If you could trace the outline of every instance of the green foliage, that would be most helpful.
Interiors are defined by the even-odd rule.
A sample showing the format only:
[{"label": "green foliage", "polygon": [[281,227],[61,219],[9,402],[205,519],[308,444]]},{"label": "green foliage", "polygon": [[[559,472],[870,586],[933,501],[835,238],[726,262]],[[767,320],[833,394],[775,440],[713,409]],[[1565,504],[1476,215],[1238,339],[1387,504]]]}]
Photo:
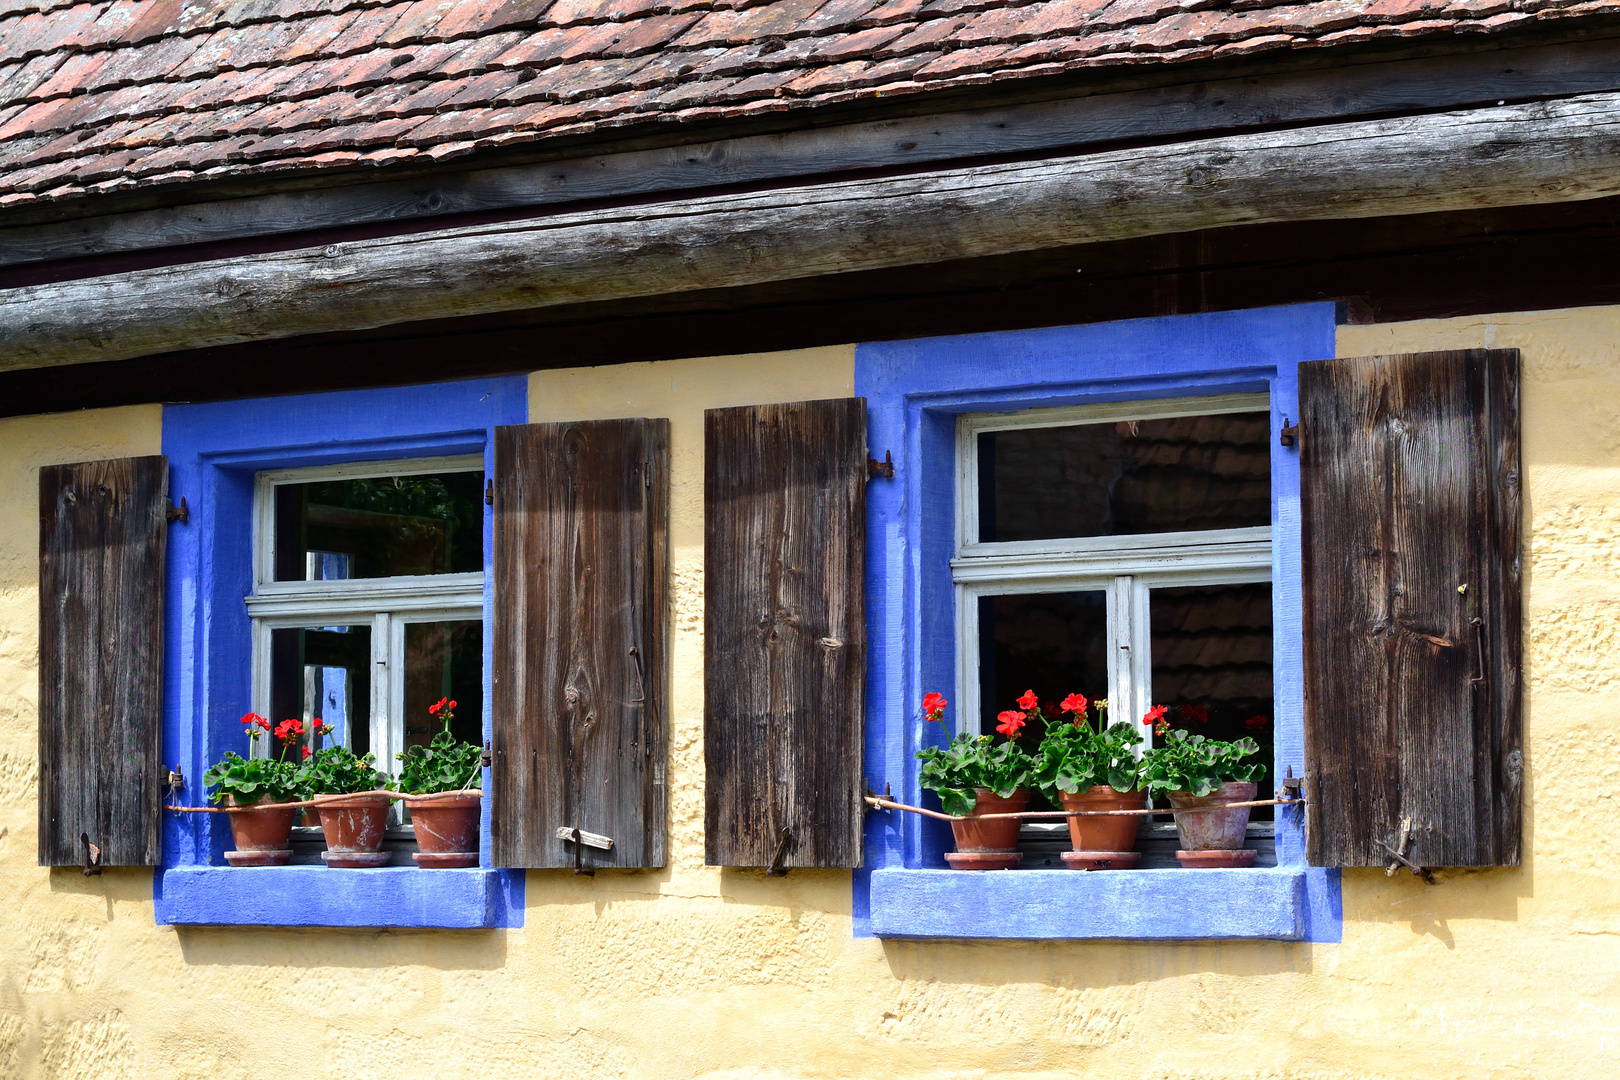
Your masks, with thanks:
[{"label": "green foliage", "polygon": [[1167,732],[1165,745],[1145,751],[1142,766],[1142,777],[1151,795],[1157,798],[1169,792],[1189,792],[1196,796],[1208,796],[1226,782],[1253,782],[1265,775],[1264,763],[1242,761],[1258,752],[1259,748],[1253,739],[1245,738],[1231,742],[1212,740],[1200,735],[1190,735],[1185,729]]},{"label": "green foliage", "polygon": [[275,803],[298,799],[299,786],[296,779],[296,768],[293,763],[271,758],[244,758],[228,750],[219,762],[205,771],[202,778],[205,787],[218,787],[209,797],[210,802],[220,804],[227,795],[234,796],[239,804],[253,803],[267,794]]},{"label": "green foliage", "polygon": [[1101,730],[1101,713],[1099,709],[1096,729],[1081,712],[1072,723],[1049,723],[1037,753],[1033,781],[1054,805],[1060,805],[1060,793],[1077,793],[1097,785],[1106,784],[1123,793],[1137,790],[1141,785],[1141,763],[1136,756],[1135,747],[1143,741],[1140,731],[1129,723],[1117,722]]},{"label": "green foliage", "polygon": [[356,754],[348,747],[333,745],[314,752],[296,772],[295,777],[299,790],[304,797],[319,794],[351,794],[377,790],[386,784],[388,777],[375,768],[373,755],[368,753],[362,757]]},{"label": "green foliage", "polygon": [[923,764],[920,770],[921,786],[939,794],[944,812],[956,816],[965,816],[973,810],[977,797],[975,788],[987,788],[1004,799],[1029,783],[1035,761],[1011,740],[994,745],[991,736],[958,735],[946,748],[927,748],[915,754]]},{"label": "green foliage", "polygon": [[442,730],[434,736],[429,747],[412,746],[397,757],[403,761],[397,784],[398,790],[408,794],[425,794],[481,788],[481,751],[477,745],[459,741],[451,733],[452,710],[455,703],[444,699],[428,710],[443,721]]}]

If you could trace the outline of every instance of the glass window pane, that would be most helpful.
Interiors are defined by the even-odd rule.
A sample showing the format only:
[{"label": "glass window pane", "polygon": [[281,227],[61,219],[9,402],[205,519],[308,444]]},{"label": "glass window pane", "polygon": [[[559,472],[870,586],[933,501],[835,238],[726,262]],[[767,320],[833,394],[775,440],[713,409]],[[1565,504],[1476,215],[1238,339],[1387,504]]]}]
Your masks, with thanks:
[{"label": "glass window pane", "polygon": [[325,742],[345,745],[362,755],[370,750],[371,650],[371,625],[315,627],[272,630],[271,720],[294,718],[306,721],[318,718],[335,729]]},{"label": "glass window pane", "polygon": [[[1182,714],[1172,725],[1222,741],[1251,736],[1262,747],[1256,759],[1267,765],[1267,775],[1260,783],[1257,799],[1271,799],[1274,752],[1274,709],[1272,671],[1272,591],[1269,583],[1151,589],[1150,598],[1153,703],[1174,706],[1193,706],[1192,717]],[[1253,818],[1269,821],[1271,807],[1255,808]]]},{"label": "glass window pane", "polygon": [[[1079,692],[1090,698],[1106,697],[1108,692],[1107,615],[1105,591],[986,596],[979,601],[980,639],[980,733],[994,734],[997,713],[1014,708],[1017,697],[1033,688],[1049,720],[1060,716],[1057,704],[1070,692]],[[1022,732],[1020,741],[1033,752],[1044,732],[1032,724]]]},{"label": "glass window pane", "polygon": [[1270,524],[1269,413],[1253,412],[1073,425],[1061,427],[984,432],[978,438],[981,542],[1014,541],[1266,526]]},{"label": "glass window pane", "polygon": [[336,580],[482,571],[483,565],[483,473],[474,471],[408,475],[276,485],[275,490],[275,581]]},{"label": "glass window pane", "polygon": [[[426,745],[441,728],[441,722],[428,712],[430,707],[444,697],[456,701],[451,731],[461,741],[482,744],[482,621],[473,620],[406,624],[405,629],[405,746]],[[389,771],[398,771],[396,761]]]}]

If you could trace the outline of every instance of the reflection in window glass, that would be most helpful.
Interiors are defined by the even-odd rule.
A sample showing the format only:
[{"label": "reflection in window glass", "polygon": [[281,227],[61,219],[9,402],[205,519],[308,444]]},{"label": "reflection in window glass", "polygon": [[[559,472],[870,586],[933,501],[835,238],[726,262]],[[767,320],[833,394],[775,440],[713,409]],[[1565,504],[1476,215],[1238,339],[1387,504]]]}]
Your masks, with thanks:
[{"label": "reflection in window glass", "polygon": [[[461,741],[482,744],[482,622],[477,620],[406,624],[405,629],[405,745],[427,745],[442,726],[427,710],[443,697],[456,701],[451,732]],[[398,770],[398,762],[386,766],[392,771]]]},{"label": "reflection in window glass", "polygon": [[334,730],[325,742],[347,746],[363,756],[370,749],[371,631],[369,624],[271,630],[271,720],[295,718],[307,721],[318,718]]},{"label": "reflection in window glass", "polygon": [[[980,638],[980,733],[994,734],[997,712],[1013,708],[1016,697],[1033,688],[1042,704],[1042,712],[1051,720],[1061,716],[1057,705],[1068,693],[1079,692],[1090,698],[1106,697],[1108,690],[1106,593],[1099,591],[981,597],[979,602]],[[1022,732],[1020,741],[1033,752],[1044,732],[1032,724]]]},{"label": "reflection in window glass", "polygon": [[1258,411],[986,432],[978,435],[980,541],[1013,541],[1265,526],[1270,524],[1269,413]]},{"label": "reflection in window glass", "polygon": [[275,490],[275,581],[336,580],[472,572],[483,569],[483,474],[475,471],[395,476],[276,485]]},{"label": "reflection in window glass", "polygon": [[[1152,650],[1152,699],[1157,704],[1193,707],[1173,720],[1173,726],[1225,741],[1250,736],[1261,746],[1257,761],[1267,765],[1267,775],[1260,783],[1257,799],[1271,799],[1274,752],[1274,710],[1272,668],[1272,600],[1270,583],[1152,589],[1149,597]],[[1254,808],[1255,819],[1269,819],[1271,807]]]}]

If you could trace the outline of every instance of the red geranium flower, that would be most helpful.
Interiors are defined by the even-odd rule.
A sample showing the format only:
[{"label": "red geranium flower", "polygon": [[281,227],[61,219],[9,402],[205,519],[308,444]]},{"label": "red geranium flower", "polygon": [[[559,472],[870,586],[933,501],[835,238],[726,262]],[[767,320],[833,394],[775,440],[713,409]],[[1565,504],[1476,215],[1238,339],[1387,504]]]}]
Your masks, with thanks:
[{"label": "red geranium flower", "polygon": [[302,754],[303,758],[307,759],[311,757],[313,752],[307,745],[302,748]]},{"label": "red geranium flower", "polygon": [[1071,693],[1060,702],[1060,710],[1076,714],[1077,719],[1085,712],[1089,704],[1088,700],[1083,694]]},{"label": "red geranium flower", "polygon": [[430,715],[438,716],[444,709],[454,709],[456,702],[446,697],[441,699],[429,708]]},{"label": "red geranium flower", "polygon": [[304,728],[302,722],[296,719],[286,719],[277,725],[275,729],[275,735],[277,739],[284,740],[304,735]]},{"label": "red geranium flower", "polygon": [[1252,730],[1259,730],[1267,727],[1270,723],[1270,718],[1260,713],[1250,717],[1245,720],[1245,726]]},{"label": "red geranium flower", "polygon": [[1188,722],[1202,724],[1207,724],[1209,719],[1207,708],[1201,704],[1185,704],[1180,707],[1181,716]]},{"label": "red geranium flower", "polygon": [[1036,709],[1038,702],[1035,692],[1031,689],[1026,691],[1016,702],[1020,709],[1027,711],[1031,711]]},{"label": "red geranium flower", "polygon": [[925,722],[942,722],[943,713],[948,703],[942,695],[936,692],[929,692],[923,697],[922,708]]},{"label": "red geranium flower", "polygon": [[1169,726],[1169,722],[1167,718],[1168,708],[1161,705],[1152,706],[1144,715],[1142,723],[1153,728],[1161,735],[1167,733]]},{"label": "red geranium flower", "polygon": [[1016,736],[1021,728],[1025,725],[1026,719],[1025,714],[1017,711],[1006,711],[998,714],[999,723],[995,729],[1009,739]]},{"label": "red geranium flower", "polygon": [[264,717],[256,717],[255,720],[256,725],[267,732],[271,730],[271,725],[268,719]]}]

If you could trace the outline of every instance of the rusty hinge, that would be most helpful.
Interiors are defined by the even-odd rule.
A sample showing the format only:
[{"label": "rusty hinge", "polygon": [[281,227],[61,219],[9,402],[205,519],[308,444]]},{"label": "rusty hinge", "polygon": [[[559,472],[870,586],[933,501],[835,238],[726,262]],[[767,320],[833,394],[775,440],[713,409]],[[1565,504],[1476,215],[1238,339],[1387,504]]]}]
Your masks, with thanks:
[{"label": "rusty hinge", "polygon": [[170,523],[177,521],[184,523],[189,523],[189,508],[186,500],[183,496],[177,508],[171,501],[166,511],[166,521]]},{"label": "rusty hinge", "polygon": [[767,876],[778,877],[786,876],[788,870],[782,865],[791,839],[791,831],[789,827],[784,826],[780,831],[776,849],[769,867],[766,872]]},{"label": "rusty hinge", "polygon": [[886,479],[894,479],[894,467],[891,451],[886,451],[884,460],[880,462],[868,455],[867,463],[868,479],[872,479],[880,476]]},{"label": "rusty hinge", "polygon": [[164,798],[181,795],[185,789],[185,781],[180,763],[168,771],[164,791]]},{"label": "rusty hinge", "polygon": [[1300,425],[1296,423],[1291,423],[1289,418],[1285,416],[1279,435],[1280,446],[1291,447],[1296,445],[1300,436]]},{"label": "rusty hinge", "polygon": [[1295,824],[1303,825],[1304,801],[1301,778],[1294,777],[1291,763],[1287,768],[1287,773],[1282,783],[1283,797],[1286,801],[1283,810],[1285,820],[1292,813]]},{"label": "rusty hinge", "polygon": [[493,761],[492,744],[487,739],[480,754],[480,763],[481,767],[488,768],[492,767]]},{"label": "rusty hinge", "polygon": [[99,846],[91,842],[87,833],[81,833],[81,840],[85,850],[83,872],[86,877],[101,875],[102,850]]},{"label": "rusty hinge", "polygon": [[484,501],[486,505],[494,506],[494,487],[492,478],[486,479],[486,486],[484,494]]}]

